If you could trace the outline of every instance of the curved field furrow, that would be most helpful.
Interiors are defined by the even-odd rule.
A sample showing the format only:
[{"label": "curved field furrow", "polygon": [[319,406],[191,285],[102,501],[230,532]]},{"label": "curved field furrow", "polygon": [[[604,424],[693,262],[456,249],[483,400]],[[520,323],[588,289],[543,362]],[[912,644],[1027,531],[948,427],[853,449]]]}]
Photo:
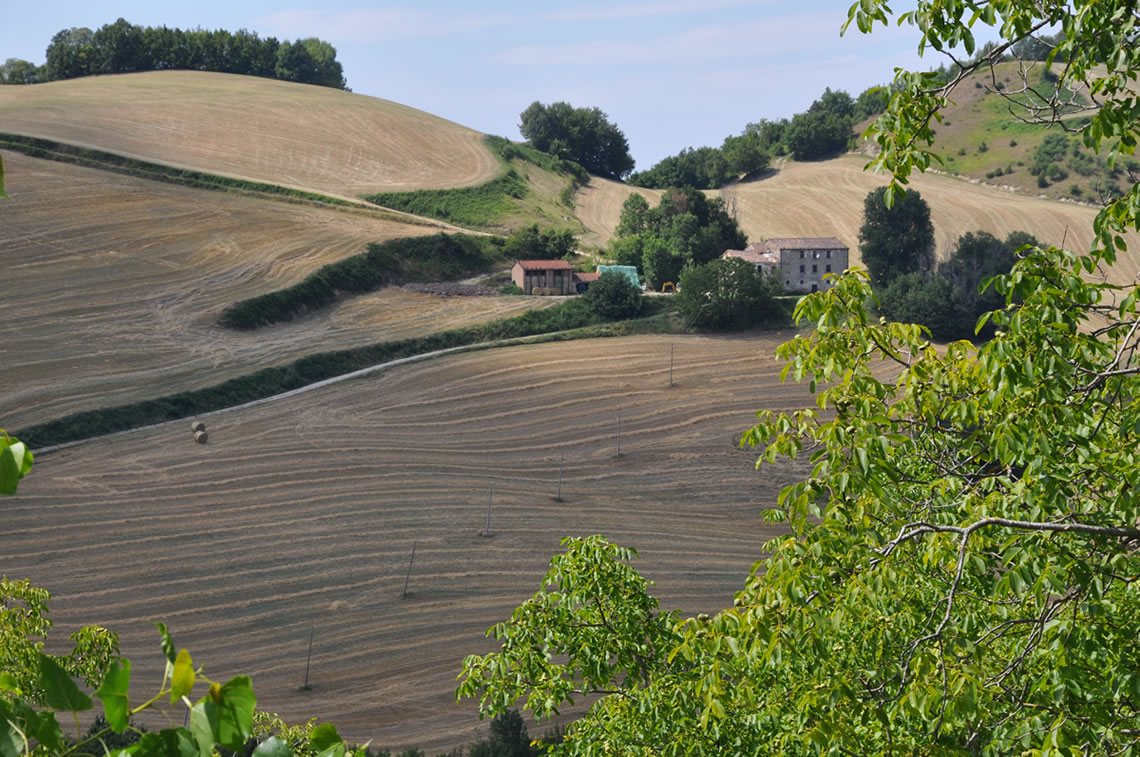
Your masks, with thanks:
[{"label": "curved field furrow", "polygon": [[[347,737],[391,748],[417,746],[433,753],[469,742],[481,727],[471,702],[453,703],[452,694],[462,655],[492,649],[482,633],[534,592],[560,537],[601,532],[642,552],[637,568],[656,582],[663,606],[710,612],[731,603],[765,540],[778,533],[759,517],[781,487],[805,472],[802,463],[753,470],[754,454],[736,444],[758,406],[799,407],[812,401],[805,387],[779,385],[773,351],[781,336],[732,337],[644,337],[548,344],[456,355],[406,366],[269,404],[208,417],[210,442],[196,446],[184,422],[44,454],[7,510],[0,541],[6,574],[24,576],[52,591],[56,638],[64,638],[80,623],[102,623],[119,631],[140,680],[160,675],[151,620],[162,620],[215,678],[250,672],[262,706],[293,721],[312,716],[331,719]],[[300,692],[310,631],[315,634],[310,692]],[[493,496],[491,538],[482,538],[489,496]],[[415,551],[408,598],[400,598],[413,546]],[[674,387],[667,387],[670,344],[675,345]],[[620,410],[622,457],[615,457]],[[561,461],[563,502],[555,502]]]},{"label": "curved field furrow", "polygon": [[0,399],[0,428],[12,429],[86,409],[122,404],[215,384],[262,367],[285,363],[308,353],[410,337],[512,315],[554,304],[549,298],[503,297],[445,298],[390,289],[350,299],[298,321],[250,332],[232,332],[214,324],[222,308],[237,300],[293,284],[322,265],[364,251],[367,242],[431,233],[431,229],[383,221],[360,214],[199,191],[5,153],[10,199],[4,201],[0,261],[4,276],[5,319],[0,324],[0,360],[5,366],[5,390]]},{"label": "curved field furrow", "polygon": [[0,93],[0,122],[4,131],[49,138],[185,168],[345,196],[378,192],[480,185],[501,173],[500,161],[485,147],[481,133],[397,103],[327,88],[237,75],[186,71],[159,71],[58,81]]}]

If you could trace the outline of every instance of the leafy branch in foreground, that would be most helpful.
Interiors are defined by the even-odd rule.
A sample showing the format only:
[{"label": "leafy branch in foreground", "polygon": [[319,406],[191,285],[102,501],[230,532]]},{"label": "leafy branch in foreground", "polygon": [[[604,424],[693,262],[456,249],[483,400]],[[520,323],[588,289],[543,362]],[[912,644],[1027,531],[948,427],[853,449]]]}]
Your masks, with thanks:
[{"label": "leafy branch in foreground", "polygon": [[[0,755],[45,754],[67,756],[108,754],[104,741],[110,735],[136,731],[138,742],[114,754],[144,757],[198,757],[215,753],[218,747],[236,751],[245,750],[255,734],[255,696],[249,676],[239,675],[223,683],[206,678],[201,667],[195,668],[190,653],[185,649],[178,650],[164,624],[157,623],[166,668],[157,692],[132,707],[130,689],[132,670],[130,659],[116,657],[108,662],[94,697],[102,702],[106,726],[83,735],[78,714],[93,709],[94,703],[56,659],[36,650],[33,669],[35,692],[25,690],[15,674],[0,671]],[[337,757],[352,753],[331,724],[323,724],[310,729],[284,729],[292,740],[273,735],[261,741],[252,753],[260,757],[283,757],[297,753]],[[168,709],[175,706],[186,706],[188,727],[169,728],[155,732],[138,731],[131,724],[131,718],[156,707],[166,710],[169,722],[177,720]],[[66,738],[56,715],[68,712],[74,720],[75,740]],[[189,697],[196,688],[204,689],[203,695],[193,704]],[[305,742],[296,741],[298,732],[307,736]]]},{"label": "leafy branch in foreground", "polygon": [[[772,541],[730,609],[672,624],[672,616],[646,616],[654,602],[632,569],[615,564],[625,553],[595,538],[570,544],[589,555],[557,558],[546,589],[491,632],[504,642],[501,653],[466,660],[459,695],[479,697],[483,713],[495,714],[521,698],[536,715],[549,715],[582,694],[607,694],[568,730],[559,754],[1136,754],[1140,738],[1140,652],[1131,641],[1140,635],[1140,354],[1136,289],[1087,280],[1090,259],[1052,248],[1032,252],[994,284],[1010,305],[985,317],[997,324],[995,339],[977,348],[966,340],[935,349],[922,326],[872,321],[862,306],[872,295],[862,271],[842,276],[833,289],[801,299],[796,316],[816,329],[779,347],[786,377],[811,382],[818,406],[790,413],[762,411],[743,441],[761,449],[760,466],[808,454],[812,476],[783,490],[771,518],[789,524],[790,535]],[[644,619],[619,627],[609,618]]]}]

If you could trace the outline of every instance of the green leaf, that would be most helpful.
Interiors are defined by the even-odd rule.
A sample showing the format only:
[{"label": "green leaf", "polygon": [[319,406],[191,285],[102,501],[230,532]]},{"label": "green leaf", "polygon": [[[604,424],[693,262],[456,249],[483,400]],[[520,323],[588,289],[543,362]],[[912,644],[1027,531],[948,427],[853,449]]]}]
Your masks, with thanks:
[{"label": "green leaf", "polygon": [[200,757],[211,757],[216,739],[214,728],[212,727],[205,709],[205,698],[194,705],[191,709],[189,725],[193,737],[198,744]]},{"label": "green leaf", "polygon": [[171,704],[175,703],[178,699],[192,691],[195,680],[195,673],[193,668],[191,656],[187,649],[181,649],[177,655],[171,676]]},{"label": "green leaf", "polygon": [[323,752],[343,741],[336,728],[332,723],[324,723],[313,729],[310,739],[309,748],[316,752]]},{"label": "green leaf", "polygon": [[155,622],[154,624],[161,634],[161,638],[160,642],[161,648],[169,663],[174,664],[176,660],[176,648],[171,635],[168,630],[166,625],[161,622]]},{"label": "green leaf", "polygon": [[8,197],[5,191],[4,182],[4,169],[2,157],[0,157],[0,197],[7,199]]},{"label": "green leaf", "polygon": [[23,754],[24,740],[16,726],[15,719],[4,699],[0,698],[0,757],[18,757]]},{"label": "green leaf", "polygon": [[107,672],[101,685],[94,695],[103,701],[106,720],[115,733],[122,733],[127,729],[129,708],[128,691],[131,672],[131,661],[125,658],[113,661]]},{"label": "green leaf", "polygon": [[0,494],[9,495],[16,494],[19,481],[30,471],[33,461],[33,456],[25,444],[4,434],[0,438]]},{"label": "green leaf", "polygon": [[39,684],[43,691],[43,700],[46,706],[58,711],[72,711],[77,712],[89,710],[93,707],[93,702],[87,695],[82,692],[58,663],[50,657],[42,653],[38,653],[39,659],[38,669],[39,675]]},{"label": "green leaf", "polygon": [[124,752],[141,757],[201,757],[201,754],[190,731],[184,728],[168,729],[154,733],[145,733],[137,744]]},{"label": "green leaf", "polygon": [[62,751],[63,741],[62,732],[52,711],[38,712],[28,703],[20,698],[9,702],[0,697],[0,757],[13,757],[24,754],[24,738],[37,742],[54,752]]},{"label": "green leaf", "polygon": [[203,699],[205,714],[216,742],[228,748],[236,750],[241,749],[252,734],[252,718],[256,701],[249,676],[238,676],[219,687],[212,686],[209,695]]},{"label": "green leaf", "polygon": [[4,691],[15,692],[19,691],[18,683],[14,676],[6,672],[2,672],[0,675],[0,690]]},{"label": "green leaf", "polygon": [[276,736],[274,736],[259,744],[253,753],[253,757],[293,757],[293,752],[286,741]]}]

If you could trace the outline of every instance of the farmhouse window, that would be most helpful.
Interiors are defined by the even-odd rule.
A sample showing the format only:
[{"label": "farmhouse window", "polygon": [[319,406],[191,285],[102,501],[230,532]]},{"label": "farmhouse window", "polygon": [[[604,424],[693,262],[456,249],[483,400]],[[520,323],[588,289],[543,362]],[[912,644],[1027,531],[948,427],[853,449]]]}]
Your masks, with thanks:
[{"label": "farmhouse window", "polygon": [[805,255],[805,252],[801,250],[799,255],[800,259],[804,259]]},{"label": "farmhouse window", "polygon": [[832,251],[828,250],[826,254],[826,256],[829,260],[830,259],[832,255]]},{"label": "farmhouse window", "polygon": [[799,271],[801,274],[805,272],[805,265],[802,265],[802,263],[799,267]]},{"label": "farmhouse window", "polygon": [[830,264],[827,264],[826,267],[826,272],[829,273],[832,271],[832,268]]},{"label": "farmhouse window", "polygon": [[818,271],[818,267],[817,265],[813,265],[812,267],[812,271],[813,273],[817,273]]}]

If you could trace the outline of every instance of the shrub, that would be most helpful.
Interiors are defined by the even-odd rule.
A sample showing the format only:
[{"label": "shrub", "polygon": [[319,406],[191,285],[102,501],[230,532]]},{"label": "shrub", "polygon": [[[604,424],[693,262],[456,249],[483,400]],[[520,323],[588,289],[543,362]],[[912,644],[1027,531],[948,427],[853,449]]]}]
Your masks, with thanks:
[{"label": "shrub", "polygon": [[625,319],[635,317],[641,312],[642,298],[640,291],[624,276],[616,272],[608,271],[590,285],[583,298],[593,312],[606,319]]},{"label": "shrub", "polygon": [[984,153],[988,151],[988,145],[985,141],[981,141],[978,145],[977,149],[979,153]]},{"label": "shrub", "polygon": [[1018,143],[1015,139],[1011,139],[1009,143],[1010,148],[1011,147],[1016,147]]},{"label": "shrub", "polygon": [[1083,193],[1081,187],[1075,183],[1070,186],[1069,192],[1072,196],[1077,197],[1081,197]]}]

